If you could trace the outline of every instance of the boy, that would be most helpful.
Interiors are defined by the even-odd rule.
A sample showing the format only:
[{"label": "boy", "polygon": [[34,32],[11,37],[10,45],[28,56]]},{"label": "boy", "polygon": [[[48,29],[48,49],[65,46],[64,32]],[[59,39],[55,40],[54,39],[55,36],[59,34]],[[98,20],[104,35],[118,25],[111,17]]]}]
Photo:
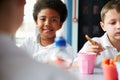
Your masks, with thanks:
[{"label": "boy", "polygon": [[[115,54],[119,53],[120,51],[120,0],[113,0],[109,1],[102,9],[101,12],[101,21],[100,23],[101,27],[105,32],[103,36],[101,37],[96,37],[92,39],[97,42],[94,45],[92,44],[88,41],[84,44],[83,48],[79,51],[79,53],[82,52],[93,52],[97,54],[96,65],[96,67],[101,67],[101,64],[102,58],[111,58],[113,59]],[[104,51],[103,49],[104,47]]]},{"label": "boy", "polygon": [[[55,34],[57,30],[61,29],[63,24],[66,19],[67,15],[67,8],[65,3],[64,3],[60,0],[37,0],[37,1],[34,6],[33,13],[33,17],[36,24],[37,28],[39,32],[40,33],[36,36],[27,38],[21,46],[21,48],[25,49],[26,50],[30,53],[31,53],[30,55],[35,59],[40,62],[48,63],[51,59],[50,56],[51,58],[51,56],[54,52],[56,48],[55,44],[54,43],[55,38],[56,36]],[[76,54],[74,52],[72,48],[68,43],[66,47],[66,48],[68,52],[72,57],[72,60]]]}]

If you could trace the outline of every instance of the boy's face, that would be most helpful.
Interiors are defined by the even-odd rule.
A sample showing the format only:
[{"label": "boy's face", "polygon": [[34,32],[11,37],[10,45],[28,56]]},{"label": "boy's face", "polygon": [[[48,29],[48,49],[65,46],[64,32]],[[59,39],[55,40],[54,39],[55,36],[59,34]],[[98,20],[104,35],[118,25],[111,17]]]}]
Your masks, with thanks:
[{"label": "boy's face", "polygon": [[114,40],[120,41],[120,11],[119,13],[114,9],[112,9],[108,11],[105,15],[104,21],[102,22],[100,22],[102,29],[107,32],[109,38],[112,42],[113,40],[116,41]]},{"label": "boy's face", "polygon": [[41,38],[44,39],[54,38],[53,39],[55,38],[55,32],[59,29],[60,29],[62,25],[60,21],[60,16],[55,10],[48,8],[44,8],[46,9],[43,9],[38,13],[37,20],[36,24],[39,30]]}]

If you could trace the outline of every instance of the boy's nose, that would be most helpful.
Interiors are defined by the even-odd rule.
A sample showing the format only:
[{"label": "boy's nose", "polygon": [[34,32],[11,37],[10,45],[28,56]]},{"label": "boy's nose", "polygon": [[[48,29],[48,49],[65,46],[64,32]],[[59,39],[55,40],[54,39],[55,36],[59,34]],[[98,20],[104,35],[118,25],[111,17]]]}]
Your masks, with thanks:
[{"label": "boy's nose", "polygon": [[120,22],[117,24],[117,28],[119,28],[120,30]]},{"label": "boy's nose", "polygon": [[51,21],[50,20],[46,20],[45,25],[50,25],[51,23]]}]

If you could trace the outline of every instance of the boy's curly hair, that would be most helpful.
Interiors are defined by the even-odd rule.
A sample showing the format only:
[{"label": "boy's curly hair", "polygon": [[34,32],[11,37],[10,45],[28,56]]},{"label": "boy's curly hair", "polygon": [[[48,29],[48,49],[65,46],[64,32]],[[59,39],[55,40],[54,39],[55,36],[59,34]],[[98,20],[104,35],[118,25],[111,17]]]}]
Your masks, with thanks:
[{"label": "boy's curly hair", "polygon": [[37,1],[34,6],[33,13],[33,17],[36,23],[37,19],[37,16],[39,12],[43,9],[48,8],[50,8],[56,11],[56,13],[57,11],[60,16],[60,21],[63,23],[65,20],[67,16],[67,9],[65,4],[60,0],[37,0]]}]

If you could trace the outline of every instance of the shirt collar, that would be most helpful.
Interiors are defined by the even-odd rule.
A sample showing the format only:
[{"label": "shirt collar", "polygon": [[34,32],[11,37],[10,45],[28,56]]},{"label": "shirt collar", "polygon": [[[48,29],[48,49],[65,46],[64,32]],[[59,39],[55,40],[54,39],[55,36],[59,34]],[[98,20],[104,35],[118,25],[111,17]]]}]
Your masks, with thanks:
[{"label": "shirt collar", "polygon": [[44,47],[44,46],[41,45],[41,43],[39,43],[40,39],[40,34],[38,34],[37,37],[34,38],[35,42],[36,40],[37,42],[41,47],[46,48],[55,47],[55,44],[53,43],[49,45]]},{"label": "shirt collar", "polygon": [[106,47],[104,48],[109,47],[113,47],[108,38],[107,33],[106,33],[100,38],[104,39],[102,40],[103,42],[102,43],[104,44],[103,47]]}]

